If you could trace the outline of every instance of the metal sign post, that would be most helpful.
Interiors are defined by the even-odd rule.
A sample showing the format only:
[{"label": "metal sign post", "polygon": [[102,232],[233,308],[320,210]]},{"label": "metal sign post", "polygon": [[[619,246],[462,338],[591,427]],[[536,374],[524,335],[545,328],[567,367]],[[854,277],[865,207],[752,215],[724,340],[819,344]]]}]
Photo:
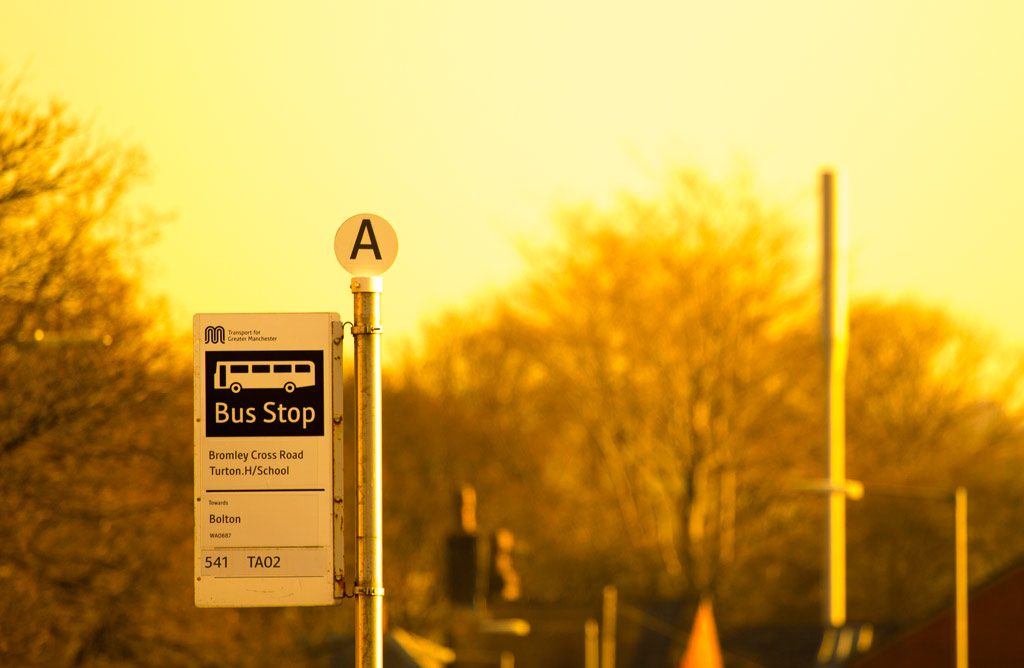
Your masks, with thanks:
[{"label": "metal sign post", "polygon": [[356,426],[357,465],[357,578],[355,592],[357,600],[356,633],[356,667],[361,668],[383,668],[383,595],[382,504],[381,316],[382,274],[397,256],[397,237],[387,220],[371,214],[361,214],[350,218],[339,227],[335,240],[335,253],[342,266],[357,276],[350,281],[353,298],[353,319],[352,330],[355,342]]},{"label": "metal sign post", "polygon": [[380,298],[383,280],[379,277],[360,277],[352,280],[351,286],[354,300],[352,329],[355,341],[356,419],[358,532],[357,539],[357,650],[356,665],[361,667],[382,666],[383,626],[382,505],[381,471],[382,465]]}]

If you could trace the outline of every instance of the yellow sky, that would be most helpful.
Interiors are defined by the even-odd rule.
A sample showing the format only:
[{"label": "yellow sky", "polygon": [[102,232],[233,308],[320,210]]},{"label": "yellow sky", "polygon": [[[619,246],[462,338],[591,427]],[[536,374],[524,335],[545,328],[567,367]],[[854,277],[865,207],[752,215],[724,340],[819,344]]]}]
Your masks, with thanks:
[{"label": "yellow sky", "polygon": [[6,4],[0,30],[0,63],[8,76],[25,72],[25,90],[37,98],[60,97],[107,137],[142,145],[151,157],[152,180],[138,192],[141,201],[178,215],[149,257],[154,288],[170,295],[184,330],[193,312],[337,310],[346,316],[352,308],[347,279],[333,257],[334,230],[347,216],[368,210],[386,217],[397,230],[401,252],[385,281],[384,322],[387,333],[411,336],[420,320],[527,270],[517,256],[516,240],[544,238],[558,203],[606,197],[612,189],[649,189],[673,165],[697,166],[721,176],[739,159],[755,173],[765,196],[791,208],[811,244],[816,242],[815,183],[821,166],[837,166],[846,176],[854,295],[914,296],[949,308],[1018,344],[1024,343],[1020,288],[1024,280],[1024,187],[1019,185],[1024,144],[1024,2],[730,2],[600,2],[529,0],[501,4],[466,0],[259,3],[15,0]]}]

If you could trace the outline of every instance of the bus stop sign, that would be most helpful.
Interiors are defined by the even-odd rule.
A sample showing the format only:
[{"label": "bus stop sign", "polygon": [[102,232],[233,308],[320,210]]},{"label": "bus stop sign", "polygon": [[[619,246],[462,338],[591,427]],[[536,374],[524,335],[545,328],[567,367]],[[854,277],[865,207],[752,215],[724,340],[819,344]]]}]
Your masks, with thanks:
[{"label": "bus stop sign", "polygon": [[335,603],[334,404],[342,399],[333,378],[340,355],[334,352],[335,331],[340,332],[339,316],[329,313],[290,314],[197,314],[194,319],[194,369],[195,603],[203,607],[327,605]]}]

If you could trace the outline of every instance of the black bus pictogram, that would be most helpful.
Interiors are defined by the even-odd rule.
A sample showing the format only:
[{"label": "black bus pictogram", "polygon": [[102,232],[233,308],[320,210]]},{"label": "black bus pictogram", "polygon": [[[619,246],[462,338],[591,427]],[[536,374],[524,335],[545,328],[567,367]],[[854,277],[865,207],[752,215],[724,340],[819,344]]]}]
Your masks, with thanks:
[{"label": "black bus pictogram", "polygon": [[214,389],[229,389],[236,394],[245,389],[261,389],[280,388],[289,393],[294,392],[296,388],[315,386],[315,376],[313,363],[307,362],[287,360],[270,363],[264,360],[258,361],[239,360],[230,362],[224,361],[216,363]]}]

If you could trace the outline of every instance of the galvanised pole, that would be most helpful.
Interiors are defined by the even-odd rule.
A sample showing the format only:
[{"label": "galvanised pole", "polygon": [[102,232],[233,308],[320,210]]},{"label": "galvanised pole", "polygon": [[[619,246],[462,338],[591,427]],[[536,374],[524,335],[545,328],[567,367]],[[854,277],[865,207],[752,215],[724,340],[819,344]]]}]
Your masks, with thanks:
[{"label": "galvanised pole", "polygon": [[353,277],[351,284],[354,302],[352,331],[354,336],[356,401],[357,491],[357,581],[354,586],[357,602],[356,631],[356,667],[361,668],[383,668],[383,603],[382,496],[381,475],[382,471],[381,366],[381,296],[384,279],[377,277]]}]

